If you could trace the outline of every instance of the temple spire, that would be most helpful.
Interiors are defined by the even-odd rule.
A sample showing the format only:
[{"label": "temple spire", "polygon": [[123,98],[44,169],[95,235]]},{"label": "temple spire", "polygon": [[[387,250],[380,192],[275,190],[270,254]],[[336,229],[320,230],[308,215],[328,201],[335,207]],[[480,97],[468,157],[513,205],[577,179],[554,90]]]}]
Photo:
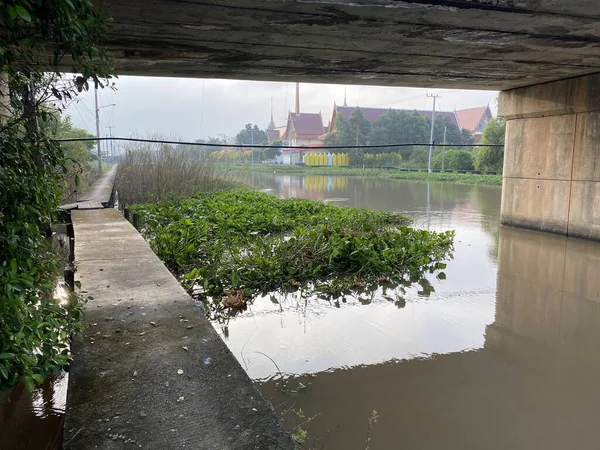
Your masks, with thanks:
[{"label": "temple spire", "polygon": [[296,115],[299,115],[300,113],[300,93],[299,82],[297,82],[296,85],[296,102],[295,111]]},{"label": "temple spire", "polygon": [[270,122],[268,126],[267,130],[271,131],[275,129],[275,125],[273,115],[273,99],[271,96],[271,111]]}]

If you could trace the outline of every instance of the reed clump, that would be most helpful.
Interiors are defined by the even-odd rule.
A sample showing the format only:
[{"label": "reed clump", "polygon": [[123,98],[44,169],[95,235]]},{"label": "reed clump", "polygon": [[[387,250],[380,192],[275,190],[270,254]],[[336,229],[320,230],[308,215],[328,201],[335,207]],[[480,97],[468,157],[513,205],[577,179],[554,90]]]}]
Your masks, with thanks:
[{"label": "reed clump", "polygon": [[127,145],[125,155],[120,159],[116,181],[116,186],[119,196],[119,201],[123,204],[129,204],[162,201],[191,196],[197,193],[231,188],[236,185],[233,176],[214,164],[201,146],[175,146],[167,144],[138,142]]}]

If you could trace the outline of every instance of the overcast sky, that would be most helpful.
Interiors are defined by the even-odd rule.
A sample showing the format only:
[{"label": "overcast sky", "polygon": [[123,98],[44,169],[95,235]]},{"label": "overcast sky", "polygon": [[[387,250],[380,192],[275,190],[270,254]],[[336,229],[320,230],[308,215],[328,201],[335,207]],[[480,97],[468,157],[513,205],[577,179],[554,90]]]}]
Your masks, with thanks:
[{"label": "overcast sky", "polygon": [[[112,125],[112,136],[127,137],[132,135],[147,136],[155,133],[188,141],[221,135],[234,136],[247,123],[255,123],[265,129],[270,119],[270,106],[272,97],[275,122],[277,126],[285,125],[287,112],[294,109],[295,83],[239,81],[229,80],[137,77],[123,76],[116,80],[116,91],[105,89],[99,91],[99,107],[115,103],[115,107],[105,107],[100,110],[101,134],[107,136]],[[326,126],[330,118],[334,103],[343,104],[345,88],[349,106],[389,107],[411,109],[432,109],[432,99],[426,97],[427,92],[441,95],[435,110],[450,110],[490,105],[495,115],[497,91],[480,91],[352,86],[301,83],[300,88],[301,112],[321,112]],[[78,102],[71,104],[66,111],[72,118],[75,125],[95,134],[94,105],[93,92],[83,93]]]}]

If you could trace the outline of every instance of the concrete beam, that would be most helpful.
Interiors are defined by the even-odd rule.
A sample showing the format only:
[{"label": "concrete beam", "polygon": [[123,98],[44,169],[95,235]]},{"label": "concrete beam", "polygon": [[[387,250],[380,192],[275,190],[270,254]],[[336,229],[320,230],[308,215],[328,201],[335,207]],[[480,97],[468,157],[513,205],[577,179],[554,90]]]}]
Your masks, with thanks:
[{"label": "concrete beam", "polygon": [[587,238],[600,239],[600,124],[600,74],[586,76],[507,91],[501,93],[499,113],[507,119],[501,223]]},{"label": "concrete beam", "polygon": [[149,2],[134,0],[100,0],[100,4],[114,19],[114,25],[108,45],[120,74],[292,81],[494,89],[506,89],[536,84],[600,71],[600,6],[593,0],[550,1],[528,0],[513,1],[463,0],[241,0],[216,1],[156,0]]}]

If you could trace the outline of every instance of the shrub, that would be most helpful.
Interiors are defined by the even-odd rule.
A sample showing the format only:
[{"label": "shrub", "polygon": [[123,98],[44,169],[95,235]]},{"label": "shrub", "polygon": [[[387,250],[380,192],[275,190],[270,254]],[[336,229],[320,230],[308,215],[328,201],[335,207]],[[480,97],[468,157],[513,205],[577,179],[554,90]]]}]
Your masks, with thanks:
[{"label": "shrub", "polygon": [[[74,295],[60,303],[53,295],[60,269],[42,234],[55,217],[62,194],[64,176],[69,174],[69,163],[65,157],[65,149],[52,139],[47,127],[49,116],[67,101],[71,101],[92,83],[102,87],[112,72],[105,49],[97,44],[106,37],[107,18],[96,10],[90,1],[40,1],[14,0],[0,3],[0,65],[3,73],[0,80],[0,258],[0,390],[8,389],[21,381],[30,391],[47,376],[69,365],[69,335],[81,328],[82,305]],[[76,73],[70,81],[60,76],[64,68]]]},{"label": "shrub", "polygon": [[468,151],[452,149],[444,152],[436,153],[432,161],[432,165],[433,169],[440,170],[442,169],[442,162],[444,159],[444,169],[454,171],[461,170],[459,171],[474,170],[474,162],[472,153]]}]

